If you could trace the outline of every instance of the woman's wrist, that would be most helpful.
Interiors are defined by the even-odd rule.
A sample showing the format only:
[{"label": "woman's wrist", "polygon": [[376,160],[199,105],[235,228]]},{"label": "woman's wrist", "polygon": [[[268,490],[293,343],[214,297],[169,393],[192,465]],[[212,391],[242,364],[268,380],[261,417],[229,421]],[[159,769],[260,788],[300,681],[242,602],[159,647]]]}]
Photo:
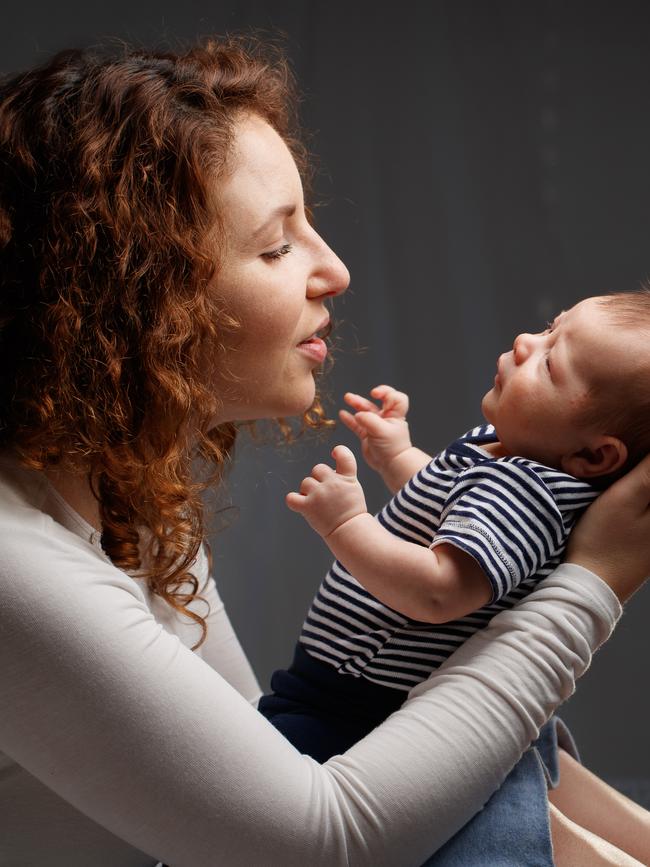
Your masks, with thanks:
[{"label": "woman's wrist", "polygon": [[569,581],[575,586],[582,589],[589,598],[593,608],[605,621],[611,623],[611,632],[622,613],[621,601],[616,593],[609,584],[605,581],[594,571],[577,562],[569,561],[560,564],[548,577],[544,583],[559,580],[565,583]]},{"label": "woman's wrist", "polygon": [[648,579],[643,577],[639,567],[639,553],[634,549],[628,549],[629,556],[623,555],[619,549],[608,551],[603,549],[602,543],[600,543],[601,550],[595,550],[584,544],[582,538],[574,543],[570,543],[567,553],[566,565],[574,566],[597,576],[604,585],[608,587],[617,598],[620,603],[626,602],[643,584]]}]

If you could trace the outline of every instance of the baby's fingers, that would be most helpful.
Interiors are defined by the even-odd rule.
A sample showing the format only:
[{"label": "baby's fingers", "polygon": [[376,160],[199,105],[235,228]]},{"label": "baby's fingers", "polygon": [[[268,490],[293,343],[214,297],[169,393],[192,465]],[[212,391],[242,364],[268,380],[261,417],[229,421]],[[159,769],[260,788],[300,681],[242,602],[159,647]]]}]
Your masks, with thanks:
[{"label": "baby's fingers", "polygon": [[355,393],[349,392],[344,393],[344,401],[347,403],[357,411],[363,411],[379,413],[380,411],[379,407],[371,401],[364,397]]},{"label": "baby's fingers", "polygon": [[357,469],[356,459],[350,449],[342,445],[338,445],[333,449],[331,454],[336,463],[336,474],[356,477]]},{"label": "baby's fingers", "polygon": [[381,413],[384,417],[401,418],[406,417],[409,407],[409,399],[407,395],[388,385],[380,385],[372,389],[370,393],[374,398],[380,400],[382,404]]},{"label": "baby's fingers", "polygon": [[307,497],[297,492],[290,492],[285,497],[285,502],[289,509],[296,512],[302,512],[304,509]]},{"label": "baby's fingers", "polygon": [[345,410],[340,410],[338,414],[340,419],[345,426],[361,439],[365,438],[367,434],[365,428],[360,425],[356,420],[357,417]]},{"label": "baby's fingers", "polygon": [[363,436],[380,437],[385,434],[391,427],[389,423],[385,421],[381,415],[365,412],[356,413],[355,420],[357,426],[361,428],[364,432]]},{"label": "baby's fingers", "polygon": [[314,466],[311,473],[311,477],[317,481],[321,482],[327,479],[331,474],[333,472],[331,467],[325,464],[321,463]]},{"label": "baby's fingers", "polygon": [[317,489],[320,483],[316,478],[312,476],[308,476],[303,479],[300,485],[299,489],[300,495],[307,495]]}]

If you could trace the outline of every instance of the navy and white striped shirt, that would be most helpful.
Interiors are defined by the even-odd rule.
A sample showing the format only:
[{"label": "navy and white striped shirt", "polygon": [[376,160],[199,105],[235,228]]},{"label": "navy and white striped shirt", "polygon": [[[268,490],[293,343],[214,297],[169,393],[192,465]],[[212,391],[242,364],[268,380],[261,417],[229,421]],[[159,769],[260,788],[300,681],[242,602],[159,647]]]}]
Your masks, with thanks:
[{"label": "navy and white striped shirt", "polygon": [[486,626],[495,614],[514,605],[559,563],[570,532],[578,516],[600,492],[584,481],[522,457],[495,458],[480,447],[498,440],[492,425],[484,425],[464,434],[423,468],[390,500],[377,517],[383,526],[404,540],[431,547],[444,542],[455,545],[471,554],[480,564],[492,586],[493,598],[488,605],[458,620],[436,625],[415,621],[386,606],[369,594],[339,561],[335,561],[318,590],[303,626],[299,642],[310,655],[334,666],[340,673],[361,676],[384,686],[407,691],[425,678],[474,632]]}]

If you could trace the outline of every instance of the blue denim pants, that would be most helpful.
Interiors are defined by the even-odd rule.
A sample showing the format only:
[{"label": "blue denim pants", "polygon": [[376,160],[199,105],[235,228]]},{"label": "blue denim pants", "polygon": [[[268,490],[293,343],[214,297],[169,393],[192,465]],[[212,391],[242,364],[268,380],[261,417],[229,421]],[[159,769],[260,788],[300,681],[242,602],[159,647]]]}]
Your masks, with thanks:
[{"label": "blue denim pants", "polygon": [[548,789],[556,786],[559,781],[558,752],[560,746],[575,757],[579,758],[571,735],[560,719],[554,717],[542,729],[538,738],[522,757],[481,811],[476,815],[440,849],[426,861],[424,867],[553,867],[548,801]]}]

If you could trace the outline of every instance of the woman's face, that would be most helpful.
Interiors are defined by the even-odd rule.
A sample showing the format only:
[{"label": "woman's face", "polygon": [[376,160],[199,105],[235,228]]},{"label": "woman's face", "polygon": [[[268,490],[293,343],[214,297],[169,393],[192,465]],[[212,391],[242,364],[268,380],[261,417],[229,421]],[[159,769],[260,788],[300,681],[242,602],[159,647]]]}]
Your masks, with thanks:
[{"label": "woman's face", "polygon": [[219,422],[299,415],[312,404],[315,393],[313,372],[324,360],[324,345],[314,336],[330,319],[323,300],[346,291],[349,281],[349,271],[306,220],[302,186],[294,160],[280,136],[260,117],[248,114],[238,122],[228,176],[220,182],[218,203],[226,236],[225,256],[215,279],[215,292],[241,327],[226,343],[226,367],[216,384],[224,405]]}]

